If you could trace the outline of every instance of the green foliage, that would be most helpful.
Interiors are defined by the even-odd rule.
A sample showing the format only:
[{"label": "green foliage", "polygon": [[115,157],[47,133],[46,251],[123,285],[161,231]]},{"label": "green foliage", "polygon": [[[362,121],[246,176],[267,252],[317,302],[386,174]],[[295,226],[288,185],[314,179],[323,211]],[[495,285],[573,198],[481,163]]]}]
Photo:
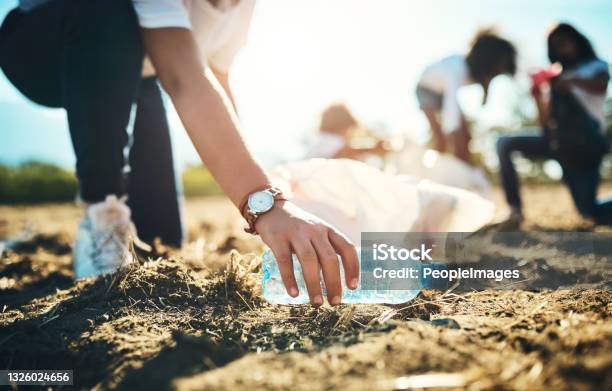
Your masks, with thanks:
[{"label": "green foliage", "polygon": [[190,166],[186,168],[182,175],[183,187],[184,195],[187,197],[196,197],[209,196],[222,195],[223,192],[210,172],[206,167],[199,165],[195,166]]},{"label": "green foliage", "polygon": [[9,204],[19,203],[52,202],[69,201],[74,199],[77,191],[77,181],[73,173],[56,166],[48,164],[36,162],[29,162],[16,167],[0,166],[0,203]]},{"label": "green foliage", "polygon": [[[0,204],[25,204],[51,202],[69,202],[75,199],[78,187],[78,182],[73,172],[64,169],[55,165],[37,162],[29,162],[16,167],[0,165]],[[184,171],[182,176],[184,193],[186,197],[197,197],[223,195],[223,193],[219,186],[208,170],[202,166],[190,166]]]}]

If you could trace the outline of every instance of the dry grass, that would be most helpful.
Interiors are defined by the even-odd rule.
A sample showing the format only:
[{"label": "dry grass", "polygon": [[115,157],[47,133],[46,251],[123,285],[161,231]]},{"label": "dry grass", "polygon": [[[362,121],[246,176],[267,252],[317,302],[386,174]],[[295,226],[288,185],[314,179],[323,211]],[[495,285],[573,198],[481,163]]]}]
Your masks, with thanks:
[{"label": "dry grass", "polygon": [[[253,253],[261,251],[261,244],[242,234],[234,210],[223,200],[188,203],[190,235],[188,244],[181,252],[158,246],[156,257],[101,279],[71,282],[69,245],[74,235],[72,222],[57,221],[57,216],[79,216],[72,207],[16,209],[0,208],[0,227],[7,236],[36,219],[35,232],[40,233],[16,251],[4,255],[0,269],[0,365],[4,368],[73,368],[80,389],[177,389],[186,390],[285,389],[298,390],[329,389],[382,390],[393,389],[600,390],[612,388],[612,296],[608,281],[596,286],[539,292],[520,290],[465,292],[459,286],[445,292],[423,291],[414,301],[398,306],[365,305],[313,308],[306,306],[271,306],[260,298],[260,261]],[[551,196],[559,190],[537,188],[531,193],[530,225],[566,228],[582,226],[572,213],[556,224],[544,216]],[[549,271],[564,266],[551,259]],[[568,253],[564,259],[569,264],[578,258]],[[565,203],[560,209],[572,211]],[[512,258],[510,251],[502,256]]]}]

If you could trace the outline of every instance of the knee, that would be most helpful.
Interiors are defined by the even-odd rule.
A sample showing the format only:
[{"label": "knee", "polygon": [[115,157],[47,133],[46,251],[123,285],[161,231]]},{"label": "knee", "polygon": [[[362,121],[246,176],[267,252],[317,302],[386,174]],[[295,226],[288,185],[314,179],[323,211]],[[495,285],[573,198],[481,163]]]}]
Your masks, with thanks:
[{"label": "knee", "polygon": [[512,137],[502,136],[497,139],[496,144],[496,149],[498,156],[505,156],[509,155],[512,149]]}]

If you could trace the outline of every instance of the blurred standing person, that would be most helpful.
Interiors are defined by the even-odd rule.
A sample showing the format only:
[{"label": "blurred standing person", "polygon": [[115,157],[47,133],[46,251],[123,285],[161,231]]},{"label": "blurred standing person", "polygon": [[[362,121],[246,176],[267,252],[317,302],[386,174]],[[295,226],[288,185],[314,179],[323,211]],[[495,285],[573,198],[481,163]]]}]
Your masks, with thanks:
[{"label": "blurred standing person", "polygon": [[519,227],[524,218],[517,174],[511,159],[513,152],[520,152],[529,158],[556,159],[563,167],[563,180],[569,189],[576,207],[580,214],[599,223],[609,223],[612,216],[612,200],[604,201],[597,201],[597,191],[600,181],[600,166],[603,156],[608,152],[609,143],[605,135],[605,123],[604,106],[608,83],[610,78],[608,63],[598,58],[590,42],[586,37],[569,24],[561,23],[552,29],[548,36],[548,56],[551,64],[560,66],[561,70],[558,75],[550,71],[543,71],[543,75],[548,75],[548,83],[536,82],[536,76],[531,92],[536,104],[542,131],[542,135],[528,135],[500,137],[497,143],[501,177],[507,201],[511,211],[509,217],[502,225],[504,229],[514,229]]},{"label": "blurred standing person", "polygon": [[516,69],[516,51],[512,43],[498,36],[490,30],[483,30],[476,35],[467,54],[456,54],[442,59],[426,67],[417,83],[416,94],[420,107],[426,116],[432,133],[433,148],[440,152],[446,152],[450,149],[455,156],[466,162],[470,162],[469,144],[471,137],[469,127],[459,105],[457,93],[460,88],[467,85],[476,84],[481,85],[484,91],[483,104],[487,101],[489,85],[492,79],[501,74],[515,75]]},{"label": "blurred standing person", "polygon": [[347,286],[354,290],[358,284],[359,267],[355,248],[344,236],[328,224],[288,201],[272,184],[270,177],[254,158],[243,141],[230,96],[221,87],[227,87],[227,71],[235,54],[244,42],[255,0],[20,0],[20,6],[6,17],[0,33],[0,65],[8,78],[22,93],[38,103],[66,109],[76,156],[81,198],[88,203],[78,231],[75,249],[75,273],[77,277],[93,276],[111,272],[133,261],[129,246],[133,235],[131,209],[120,200],[127,193],[123,182],[124,158],[123,153],[127,143],[126,130],[132,106],[140,90],[145,55],[176,108],[180,118],[202,160],[249,225],[248,232],[259,234],[275,254],[287,292],[294,297],[299,293],[293,272],[292,253],[300,260],[311,303],[318,305],[323,304],[320,276],[326,283],[328,300],[332,305],[339,304],[342,292],[337,254],[341,256]]}]

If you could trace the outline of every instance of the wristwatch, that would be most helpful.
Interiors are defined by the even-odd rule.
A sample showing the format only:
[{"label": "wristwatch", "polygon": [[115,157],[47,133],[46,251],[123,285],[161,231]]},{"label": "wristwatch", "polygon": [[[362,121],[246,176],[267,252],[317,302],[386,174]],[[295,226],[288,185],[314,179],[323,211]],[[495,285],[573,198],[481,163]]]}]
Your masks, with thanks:
[{"label": "wristwatch", "polygon": [[270,185],[267,185],[250,193],[240,205],[240,211],[248,224],[248,228],[245,229],[246,233],[257,234],[255,227],[258,218],[271,210],[277,201],[286,201],[281,190]]}]

